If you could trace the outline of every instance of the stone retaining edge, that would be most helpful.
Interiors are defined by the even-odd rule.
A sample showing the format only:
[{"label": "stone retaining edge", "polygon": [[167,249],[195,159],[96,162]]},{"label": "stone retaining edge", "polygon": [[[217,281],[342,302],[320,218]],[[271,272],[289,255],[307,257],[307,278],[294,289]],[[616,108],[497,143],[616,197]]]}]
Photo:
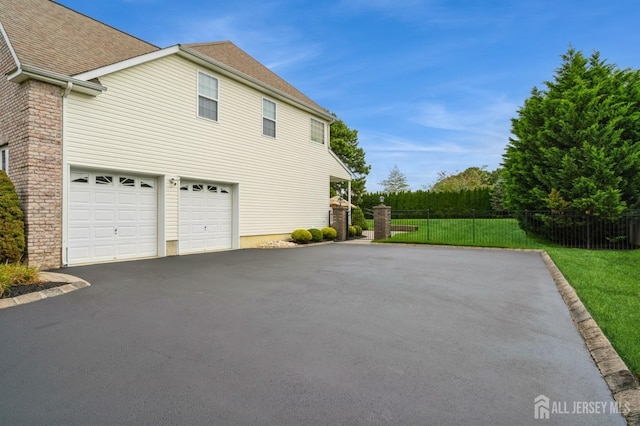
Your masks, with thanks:
[{"label": "stone retaining edge", "polygon": [[57,287],[26,294],[12,298],[0,299],[0,310],[17,306],[57,296],[90,286],[88,282],[70,275],[57,273],[41,272],[41,276],[47,281],[64,282],[68,283],[58,287]]}]

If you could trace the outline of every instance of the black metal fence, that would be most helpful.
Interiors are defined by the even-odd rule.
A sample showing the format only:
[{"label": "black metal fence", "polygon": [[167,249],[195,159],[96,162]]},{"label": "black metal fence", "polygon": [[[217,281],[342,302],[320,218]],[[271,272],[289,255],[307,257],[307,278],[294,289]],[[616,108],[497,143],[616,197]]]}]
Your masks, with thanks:
[{"label": "black metal fence", "polygon": [[[640,247],[640,211],[629,211],[619,217],[611,218],[551,211],[530,211],[508,212],[482,211],[471,210],[457,211],[402,210],[392,210],[391,241],[442,244],[529,248],[549,245],[593,249],[634,249]],[[373,222],[365,211],[365,215],[373,230]]]}]

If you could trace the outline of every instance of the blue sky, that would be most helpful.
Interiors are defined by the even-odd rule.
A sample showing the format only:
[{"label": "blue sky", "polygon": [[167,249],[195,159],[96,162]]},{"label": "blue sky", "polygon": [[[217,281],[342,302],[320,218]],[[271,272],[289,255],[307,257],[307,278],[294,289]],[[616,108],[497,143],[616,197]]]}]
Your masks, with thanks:
[{"label": "blue sky", "polygon": [[453,173],[474,166],[487,165],[490,171],[498,167],[510,134],[510,122],[533,88],[552,78],[562,55],[570,45],[588,55],[597,50],[605,60],[622,68],[640,68],[640,3],[635,0],[330,0],[321,1],[272,0],[197,1],[193,0],[58,0],[62,4],[159,46],[166,47],[180,43],[230,40],[324,107],[335,113],[350,127],[359,131],[359,142],[373,168],[367,180],[368,191],[376,191],[396,163],[413,190],[435,183],[439,170]]}]

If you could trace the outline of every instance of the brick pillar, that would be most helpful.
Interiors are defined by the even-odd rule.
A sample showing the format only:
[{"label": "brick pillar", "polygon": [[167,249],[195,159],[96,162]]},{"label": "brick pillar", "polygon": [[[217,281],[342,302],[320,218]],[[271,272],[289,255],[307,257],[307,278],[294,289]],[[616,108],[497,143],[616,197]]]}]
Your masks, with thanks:
[{"label": "brick pillar", "polygon": [[347,240],[348,236],[348,206],[337,206],[333,208],[333,226],[337,231],[337,241],[343,241]]},{"label": "brick pillar", "polygon": [[374,225],[374,239],[377,240],[389,238],[391,237],[391,208],[382,204],[378,205],[380,206],[373,207]]},{"label": "brick pillar", "polygon": [[36,266],[43,269],[60,267],[62,250],[62,93],[59,87],[31,80],[19,85],[12,82],[10,87],[11,101],[15,104],[10,119],[3,120],[1,129],[6,136],[9,144],[9,175],[15,185],[24,213],[26,240],[26,260],[30,266]]}]

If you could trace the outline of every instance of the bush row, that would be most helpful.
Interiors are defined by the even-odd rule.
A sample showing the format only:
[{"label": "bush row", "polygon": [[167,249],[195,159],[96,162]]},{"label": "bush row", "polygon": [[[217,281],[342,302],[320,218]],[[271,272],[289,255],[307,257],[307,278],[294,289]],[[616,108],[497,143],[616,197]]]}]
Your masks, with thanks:
[{"label": "bush row", "polygon": [[337,231],[332,227],[326,227],[321,229],[310,228],[312,229],[297,229],[293,231],[291,235],[291,239],[295,242],[301,244],[306,244],[310,242],[320,242],[324,240],[334,240],[337,236]]}]

